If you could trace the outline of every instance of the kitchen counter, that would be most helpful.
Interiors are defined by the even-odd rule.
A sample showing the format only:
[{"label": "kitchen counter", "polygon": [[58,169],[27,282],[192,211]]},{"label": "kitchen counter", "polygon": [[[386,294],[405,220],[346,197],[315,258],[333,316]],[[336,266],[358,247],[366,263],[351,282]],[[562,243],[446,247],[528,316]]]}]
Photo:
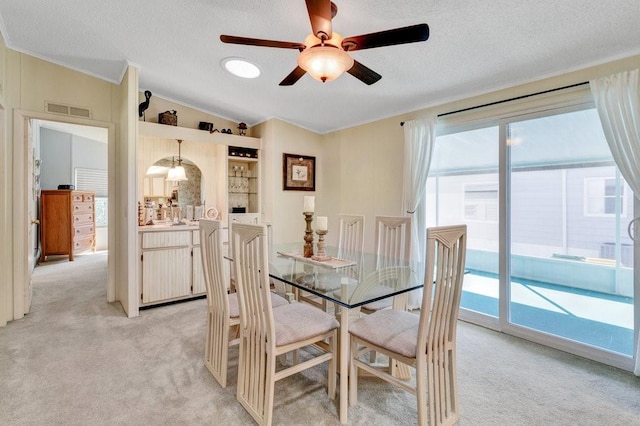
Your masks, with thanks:
[{"label": "kitchen counter", "polygon": [[138,227],[138,232],[173,231],[198,230],[199,225],[197,221],[188,221],[190,222],[175,225],[171,222],[166,222],[158,223],[154,225],[147,225]]}]

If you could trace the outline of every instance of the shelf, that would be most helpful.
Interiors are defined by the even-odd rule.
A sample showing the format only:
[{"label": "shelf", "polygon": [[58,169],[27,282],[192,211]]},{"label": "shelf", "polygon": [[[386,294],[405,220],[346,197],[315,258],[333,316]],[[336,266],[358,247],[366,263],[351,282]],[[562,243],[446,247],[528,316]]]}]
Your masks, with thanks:
[{"label": "shelf", "polygon": [[[155,123],[142,121],[138,121],[138,133],[142,136],[151,136],[172,139],[181,139],[192,142],[198,142],[211,143],[229,146],[235,146],[256,149],[261,149],[261,139],[259,138],[229,134],[225,134],[218,132],[211,133],[197,129],[166,125]],[[230,157],[244,161],[257,161],[257,159],[234,157]]]},{"label": "shelf", "polygon": [[227,157],[229,161],[246,162],[258,162],[259,159],[257,158],[244,157],[234,156],[229,156]]}]

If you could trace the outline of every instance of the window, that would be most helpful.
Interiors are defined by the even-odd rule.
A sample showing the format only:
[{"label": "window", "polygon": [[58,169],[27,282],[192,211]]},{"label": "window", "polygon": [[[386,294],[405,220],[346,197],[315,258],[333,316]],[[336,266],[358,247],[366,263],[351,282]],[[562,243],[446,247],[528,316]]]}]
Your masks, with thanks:
[{"label": "window", "polygon": [[83,168],[75,168],[75,175],[74,180],[76,189],[82,191],[90,191],[95,192],[95,223],[96,227],[106,227],[108,224],[108,200],[107,196],[108,180],[107,170]]},{"label": "window", "polygon": [[584,216],[607,216],[611,217],[616,215],[616,200],[617,198],[621,217],[626,217],[626,207],[625,186],[621,184],[619,189],[620,193],[618,199],[617,188],[617,179],[614,177],[599,177],[595,178],[585,178],[584,183]]},{"label": "window", "polygon": [[486,184],[466,184],[464,190],[464,195],[465,199],[464,204],[465,211],[464,216],[466,220],[471,220],[489,222],[498,222],[498,183],[488,183]]}]

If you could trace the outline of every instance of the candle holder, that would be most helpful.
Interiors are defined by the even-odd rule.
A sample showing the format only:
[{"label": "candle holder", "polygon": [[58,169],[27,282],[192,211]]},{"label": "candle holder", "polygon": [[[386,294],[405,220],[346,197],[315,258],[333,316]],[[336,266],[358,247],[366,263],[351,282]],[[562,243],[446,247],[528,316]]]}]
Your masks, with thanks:
[{"label": "candle holder", "polygon": [[313,219],[313,212],[303,212],[305,219],[306,223],[306,227],[304,239],[305,243],[304,244],[304,258],[311,258],[313,255],[313,231],[311,227],[311,223]]},{"label": "candle holder", "polygon": [[324,237],[328,231],[326,230],[317,230],[316,232],[318,235],[317,251],[317,255],[313,255],[311,259],[318,261],[327,261],[331,259],[331,256],[327,256],[325,252],[325,244]]}]

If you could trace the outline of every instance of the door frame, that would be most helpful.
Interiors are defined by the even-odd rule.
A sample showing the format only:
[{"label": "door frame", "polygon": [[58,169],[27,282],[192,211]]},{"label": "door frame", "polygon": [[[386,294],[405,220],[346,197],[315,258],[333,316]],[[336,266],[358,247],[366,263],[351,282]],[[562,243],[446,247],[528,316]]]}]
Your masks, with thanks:
[{"label": "door frame", "polygon": [[28,176],[27,165],[29,150],[29,145],[26,140],[28,121],[34,119],[105,128],[108,130],[108,184],[109,192],[108,196],[109,210],[108,224],[109,230],[108,235],[107,302],[115,302],[115,263],[111,255],[115,245],[115,215],[113,210],[115,203],[115,135],[116,127],[114,123],[38,112],[19,110],[14,110],[13,161],[13,188],[12,223],[15,234],[13,240],[13,302],[14,320],[23,317],[28,310],[25,301],[25,294],[31,281],[32,272],[29,267],[28,256],[28,233],[31,219],[26,217],[30,194],[27,190],[29,181],[32,177]]}]

